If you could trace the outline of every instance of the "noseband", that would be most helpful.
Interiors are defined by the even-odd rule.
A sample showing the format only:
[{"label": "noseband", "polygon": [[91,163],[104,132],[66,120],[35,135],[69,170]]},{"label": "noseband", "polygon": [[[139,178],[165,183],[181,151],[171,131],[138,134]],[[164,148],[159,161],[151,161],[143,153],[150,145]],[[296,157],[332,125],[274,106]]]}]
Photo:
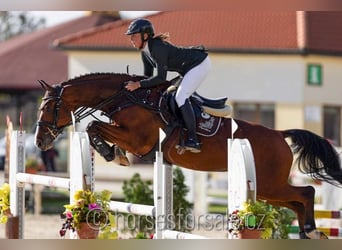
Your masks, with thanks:
[{"label": "noseband", "polygon": [[58,135],[62,133],[65,127],[69,126],[71,123],[68,124],[60,127],[57,126],[58,118],[59,120],[60,111],[62,104],[62,100],[61,96],[64,89],[63,87],[59,86],[55,87],[55,88],[57,92],[57,96],[48,96],[43,98],[43,101],[45,101],[45,105],[39,110],[43,110],[44,107],[49,101],[56,101],[56,105],[54,111],[53,123],[39,120],[37,123],[38,127],[42,126],[46,126],[48,132],[44,133],[46,134],[50,134],[54,139],[56,139]]}]

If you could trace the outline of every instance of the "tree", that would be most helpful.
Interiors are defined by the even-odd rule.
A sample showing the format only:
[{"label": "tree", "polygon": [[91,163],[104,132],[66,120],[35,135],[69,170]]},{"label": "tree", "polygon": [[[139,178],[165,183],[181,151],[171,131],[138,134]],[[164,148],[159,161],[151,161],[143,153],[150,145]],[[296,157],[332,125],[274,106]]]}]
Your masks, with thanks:
[{"label": "tree", "polygon": [[37,18],[30,15],[26,12],[12,11],[14,12],[4,11],[0,11],[0,42],[8,39],[15,36],[31,32],[45,26],[46,20],[43,18]]}]

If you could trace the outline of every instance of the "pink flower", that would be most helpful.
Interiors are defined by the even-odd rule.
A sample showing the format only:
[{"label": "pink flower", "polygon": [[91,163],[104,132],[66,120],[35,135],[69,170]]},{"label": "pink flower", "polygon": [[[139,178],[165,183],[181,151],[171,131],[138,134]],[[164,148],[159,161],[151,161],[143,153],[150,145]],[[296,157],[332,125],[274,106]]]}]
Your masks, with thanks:
[{"label": "pink flower", "polygon": [[100,206],[99,205],[95,203],[92,203],[88,205],[88,208],[91,210],[96,209],[100,209]]},{"label": "pink flower", "polygon": [[66,211],[66,217],[70,219],[70,218],[74,217],[72,215],[72,212],[70,211]]}]

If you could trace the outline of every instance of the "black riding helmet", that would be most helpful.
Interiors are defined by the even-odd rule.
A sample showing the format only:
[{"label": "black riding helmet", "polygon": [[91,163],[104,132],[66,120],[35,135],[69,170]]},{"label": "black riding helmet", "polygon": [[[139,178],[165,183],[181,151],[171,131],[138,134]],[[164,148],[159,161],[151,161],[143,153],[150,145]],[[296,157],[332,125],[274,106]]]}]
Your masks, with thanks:
[{"label": "black riding helmet", "polygon": [[[124,34],[129,35],[131,35],[136,33],[140,33],[142,41],[145,41],[154,36],[154,28],[152,24],[149,20],[141,18],[140,18],[131,22],[126,33]],[[148,38],[146,39],[144,39],[144,34],[148,34]]]}]

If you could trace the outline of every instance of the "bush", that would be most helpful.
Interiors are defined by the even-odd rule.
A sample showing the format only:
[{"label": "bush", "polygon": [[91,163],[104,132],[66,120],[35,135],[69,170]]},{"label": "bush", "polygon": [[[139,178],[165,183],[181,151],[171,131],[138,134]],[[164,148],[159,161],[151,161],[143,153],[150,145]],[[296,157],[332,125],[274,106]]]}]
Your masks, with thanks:
[{"label": "bush", "polygon": [[[190,232],[188,225],[190,216],[187,216],[192,212],[193,205],[186,200],[186,196],[190,189],[184,184],[185,178],[180,168],[177,167],[173,169],[173,202],[174,226],[173,230],[184,232]],[[143,181],[137,172],[130,180],[124,181],[123,190],[124,198],[125,202],[147,205],[153,205],[154,203],[152,180]],[[150,238],[150,235],[155,234],[155,219],[150,216],[142,216],[129,214],[125,214],[127,225],[124,225],[123,233],[129,231],[134,238]]]}]

